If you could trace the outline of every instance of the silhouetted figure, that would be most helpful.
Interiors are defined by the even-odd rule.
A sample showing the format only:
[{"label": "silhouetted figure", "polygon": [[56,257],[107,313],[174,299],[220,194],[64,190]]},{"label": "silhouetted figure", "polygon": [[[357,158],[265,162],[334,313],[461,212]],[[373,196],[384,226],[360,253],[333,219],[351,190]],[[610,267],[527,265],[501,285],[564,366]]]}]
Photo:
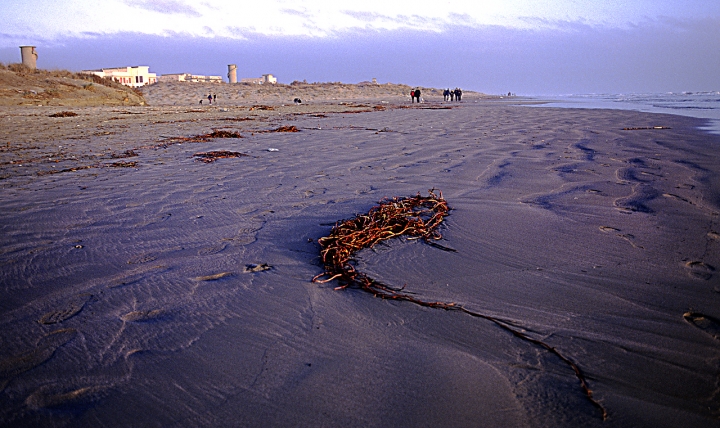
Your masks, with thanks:
[{"label": "silhouetted figure", "polygon": [[448,101],[448,100],[450,96],[450,90],[448,89],[446,89],[443,91],[444,101]]},{"label": "silhouetted figure", "polygon": [[213,101],[216,102],[216,96],[217,98],[216,94],[213,94]]},{"label": "silhouetted figure", "polygon": [[455,98],[457,102],[461,101],[462,93],[461,89],[457,88],[454,91]]},{"label": "silhouetted figure", "polygon": [[413,90],[415,89],[411,90],[410,94],[411,98],[411,102],[414,103],[415,101],[415,90]]},{"label": "silhouetted figure", "polygon": [[415,89],[415,97],[418,103],[420,103],[420,101],[421,91],[419,89]]},{"label": "silhouetted figure", "polygon": [[454,97],[455,93],[453,90],[448,90],[450,99],[450,101],[454,101]]}]

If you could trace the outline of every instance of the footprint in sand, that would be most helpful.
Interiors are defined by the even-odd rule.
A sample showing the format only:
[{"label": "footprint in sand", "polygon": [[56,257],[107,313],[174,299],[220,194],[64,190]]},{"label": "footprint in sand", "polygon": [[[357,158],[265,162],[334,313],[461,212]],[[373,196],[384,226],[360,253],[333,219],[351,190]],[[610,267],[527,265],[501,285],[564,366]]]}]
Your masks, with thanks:
[{"label": "footprint in sand", "polygon": [[710,265],[700,261],[690,261],[685,263],[685,266],[688,270],[689,275],[694,278],[704,280],[708,280],[712,278],[715,268]]},{"label": "footprint in sand", "polygon": [[112,277],[107,288],[118,288],[128,286],[136,283],[146,278],[151,275],[158,275],[169,270],[168,266],[155,265],[157,266],[140,267]]},{"label": "footprint in sand", "polygon": [[702,314],[697,312],[689,311],[684,314],[683,316],[686,321],[710,335],[715,339],[720,340],[720,320],[713,317]]},{"label": "footprint in sand", "polygon": [[158,319],[165,315],[165,311],[158,309],[153,310],[139,311],[133,311],[125,314],[121,316],[121,319],[126,322],[144,322],[153,321]]},{"label": "footprint in sand", "polygon": [[207,255],[212,255],[217,254],[221,252],[227,248],[227,243],[218,243],[218,244],[208,247],[203,248],[198,251],[198,255],[202,256]]},{"label": "footprint in sand", "polygon": [[213,281],[221,279],[226,277],[233,276],[233,272],[223,272],[219,273],[202,276],[196,277],[195,280],[200,282],[205,281]]},{"label": "footprint in sand", "polygon": [[88,294],[75,296],[62,307],[58,309],[49,312],[43,315],[39,322],[46,325],[59,323],[71,318],[81,312],[86,303],[92,298],[92,295]]},{"label": "footprint in sand", "polygon": [[616,228],[608,226],[600,226],[599,228],[602,232],[609,233],[615,233],[619,237],[627,241],[635,248],[644,249],[644,247],[635,243],[635,236],[631,234],[616,233],[621,232],[621,229]]},{"label": "footprint in sand", "polygon": [[257,240],[257,233],[262,227],[262,225],[258,225],[257,227],[241,228],[238,230],[238,234],[234,237],[229,239],[234,243],[241,245],[247,245],[253,243]]},{"label": "footprint in sand", "polygon": [[126,262],[129,264],[140,264],[150,262],[156,260],[158,257],[154,254],[149,253],[147,254],[138,255],[134,257],[133,257]]},{"label": "footprint in sand", "polygon": [[691,205],[695,205],[693,202],[685,198],[675,194],[669,193],[663,193],[662,196],[668,198],[676,200],[687,203]]},{"label": "footprint in sand", "polygon": [[85,406],[101,399],[106,395],[111,386],[109,385],[93,385],[76,388],[57,384],[43,386],[30,395],[25,401],[26,406],[35,409],[47,408],[54,409],[69,409],[75,406]]},{"label": "footprint in sand", "polygon": [[22,373],[30,370],[42,364],[51,358],[54,354],[56,350],[72,340],[77,334],[76,329],[63,329],[51,333],[45,336],[38,341],[35,349],[0,361],[0,391],[4,389],[8,382],[14,377]]},{"label": "footprint in sand", "polygon": [[647,203],[657,198],[661,194],[655,189],[648,185],[640,185],[634,186],[631,193],[628,197],[619,198],[614,201],[614,206],[622,212],[627,213],[637,212],[644,213],[654,213],[653,209],[648,206]]}]

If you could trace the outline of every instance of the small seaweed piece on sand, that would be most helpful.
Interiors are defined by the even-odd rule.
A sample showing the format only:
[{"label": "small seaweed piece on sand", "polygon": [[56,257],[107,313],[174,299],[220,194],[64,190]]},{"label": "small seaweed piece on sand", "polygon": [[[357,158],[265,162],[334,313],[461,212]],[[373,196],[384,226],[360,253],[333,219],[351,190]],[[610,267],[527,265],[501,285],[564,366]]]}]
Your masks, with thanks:
[{"label": "small seaweed piece on sand", "polygon": [[192,156],[205,163],[211,163],[218,159],[225,158],[233,158],[247,156],[249,155],[242,153],[238,152],[226,151],[212,151],[208,152],[202,152],[196,153]]},{"label": "small seaweed piece on sand", "polygon": [[263,105],[255,105],[251,107],[250,106],[249,111],[262,110],[267,111],[271,111],[275,110],[275,108],[271,106]]},{"label": "small seaweed piece on sand", "polygon": [[273,269],[273,266],[270,265],[266,263],[263,263],[259,265],[253,264],[249,264],[244,268],[244,272],[247,273],[254,273],[261,272]]},{"label": "small seaweed piece on sand", "polygon": [[78,114],[74,112],[70,111],[63,111],[49,115],[49,117],[71,117],[78,116]]},{"label": "small seaweed piece on sand", "polygon": [[116,153],[111,154],[111,158],[116,159],[132,157],[136,157],[139,156],[134,150],[130,149],[120,154],[116,154]]},{"label": "small seaweed piece on sand", "polygon": [[299,132],[299,130],[296,126],[292,125],[288,126],[281,126],[275,129],[268,131],[271,132]]},{"label": "small seaweed piece on sand", "polygon": [[134,168],[138,166],[138,163],[134,161],[117,161],[119,162],[114,162],[107,165],[108,167],[123,168]]},{"label": "small seaweed piece on sand", "polygon": [[185,142],[188,143],[197,143],[206,142],[212,139],[217,138],[244,138],[240,134],[235,132],[222,130],[213,130],[213,132],[206,134],[202,134],[189,137],[171,137],[166,140],[173,142],[171,143],[164,143],[166,144],[165,148],[168,145]]},{"label": "small seaweed piece on sand", "polygon": [[[397,197],[382,200],[380,204],[370,209],[368,213],[358,215],[354,218],[337,222],[329,235],[317,240],[321,247],[321,257],[326,271],[312,278],[312,282],[325,283],[335,280],[341,281],[336,290],[352,287],[361,289],[383,299],[406,301],[425,307],[460,311],[477,318],[485,319],[523,340],[539,346],[557,357],[573,370],[585,395],[595,407],[599,409],[603,420],[607,419],[607,410],[595,399],[579,366],[546,342],[532,337],[520,330],[512,327],[513,322],[470,310],[460,305],[450,302],[426,301],[403,292],[404,287],[399,289],[384,284],[355,269],[351,262],[353,256],[362,249],[371,248],[381,241],[405,235],[412,239],[422,239],[429,244],[442,238],[437,229],[448,214],[450,209],[441,192],[437,195],[432,188],[426,198],[418,193],[415,197],[403,198]],[[453,250],[438,246],[445,250]]]}]

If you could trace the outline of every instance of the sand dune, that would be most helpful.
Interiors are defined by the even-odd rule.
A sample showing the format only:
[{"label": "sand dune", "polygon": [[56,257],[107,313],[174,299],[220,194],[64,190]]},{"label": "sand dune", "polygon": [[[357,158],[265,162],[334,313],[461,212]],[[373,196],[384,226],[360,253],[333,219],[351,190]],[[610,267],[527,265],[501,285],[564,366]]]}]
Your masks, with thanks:
[{"label": "sand dune", "polygon": [[[202,99],[204,104],[208,103],[207,96],[211,94],[216,95],[217,106],[264,104],[292,104],[296,98],[305,103],[369,102],[380,103],[411,103],[410,93],[415,87],[403,84],[383,84],[363,83],[353,84],[339,83],[305,83],[295,82],[291,84],[260,85],[247,83],[231,84],[220,84],[185,82],[163,82],[142,88],[148,103],[152,105],[190,105],[199,104]],[[443,102],[443,89],[420,87],[423,101],[432,102]],[[471,91],[464,91],[464,99],[468,101],[482,99],[498,98]]]},{"label": "sand dune", "polygon": [[133,106],[146,104],[143,97],[128,87],[93,76],[76,74],[65,70],[30,70],[19,64],[12,64],[7,67],[0,64],[0,106],[68,106],[72,107],[87,106],[101,106],[120,105]]}]

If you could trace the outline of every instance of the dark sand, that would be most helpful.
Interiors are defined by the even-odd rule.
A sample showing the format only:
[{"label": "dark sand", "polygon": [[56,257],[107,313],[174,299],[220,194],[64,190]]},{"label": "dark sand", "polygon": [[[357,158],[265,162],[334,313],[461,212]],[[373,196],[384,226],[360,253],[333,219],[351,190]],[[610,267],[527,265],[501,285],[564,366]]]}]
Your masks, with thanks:
[{"label": "dark sand", "polygon": [[[697,119],[623,111],[532,108],[490,100],[458,104],[382,105],[315,104],[250,110],[248,106],[165,106],[151,98],[151,107],[74,107],[77,117],[49,118],[62,107],[9,107],[0,109],[0,183],[2,187],[0,259],[0,424],[6,426],[480,426],[717,427],[720,422],[720,159],[720,136],[701,133]],[[425,300],[455,302],[475,312],[501,319],[577,364],[608,418],[586,397],[573,370],[557,356],[486,321],[461,313],[378,299],[359,290],[334,291],[335,283],[316,285],[309,280],[322,271],[317,241],[338,221],[366,211],[384,197],[424,194],[431,188],[440,189],[453,210],[441,230],[450,253],[417,241],[395,240],[358,254],[356,268]],[[215,149],[250,155],[202,163],[192,155]],[[245,138],[181,140],[215,130],[237,131]],[[301,132],[267,132],[283,126],[296,126]],[[658,126],[672,129],[622,130]]]}]

